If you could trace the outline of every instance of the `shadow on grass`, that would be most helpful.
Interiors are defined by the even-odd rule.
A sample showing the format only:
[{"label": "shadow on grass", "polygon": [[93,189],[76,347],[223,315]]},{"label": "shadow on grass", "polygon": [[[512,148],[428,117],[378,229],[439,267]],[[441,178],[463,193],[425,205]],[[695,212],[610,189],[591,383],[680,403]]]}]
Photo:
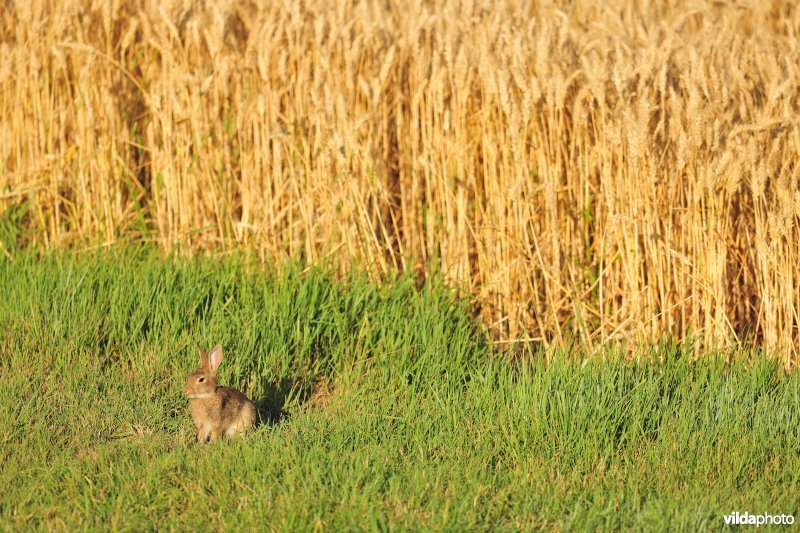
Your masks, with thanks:
[{"label": "shadow on grass", "polygon": [[316,405],[315,399],[319,398],[321,389],[327,391],[326,385],[327,381],[323,378],[313,380],[298,378],[283,377],[277,383],[266,381],[262,384],[263,395],[254,401],[258,414],[257,427],[264,425],[272,426],[282,423],[290,417],[290,413],[286,409],[287,403],[296,404],[298,408],[309,404]]},{"label": "shadow on grass", "polygon": [[286,376],[276,383],[271,383],[266,381],[261,385],[265,395],[254,401],[258,414],[256,426],[268,425],[270,426],[279,424],[289,417],[289,413],[285,410],[285,406],[293,388],[294,382]]}]

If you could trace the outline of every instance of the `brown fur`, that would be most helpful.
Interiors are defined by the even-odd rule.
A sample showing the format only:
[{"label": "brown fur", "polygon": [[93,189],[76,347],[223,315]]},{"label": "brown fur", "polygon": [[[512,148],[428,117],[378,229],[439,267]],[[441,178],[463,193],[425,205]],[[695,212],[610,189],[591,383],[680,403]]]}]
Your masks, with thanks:
[{"label": "brown fur", "polygon": [[196,427],[198,442],[204,443],[209,439],[214,443],[219,437],[242,433],[256,424],[256,409],[246,396],[237,390],[218,385],[216,379],[217,370],[222,358],[222,348],[217,344],[207,356],[199,347],[200,359],[200,367],[188,376],[184,390],[189,399],[189,409]]}]

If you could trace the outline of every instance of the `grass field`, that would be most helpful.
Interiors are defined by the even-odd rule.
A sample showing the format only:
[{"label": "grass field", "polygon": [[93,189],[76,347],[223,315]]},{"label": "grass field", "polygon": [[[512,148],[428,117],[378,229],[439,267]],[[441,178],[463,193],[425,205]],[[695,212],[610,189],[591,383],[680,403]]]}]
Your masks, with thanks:
[{"label": "grass field", "polygon": [[[0,422],[0,530],[383,529],[512,530],[691,530],[724,528],[723,514],[799,514],[800,502],[800,155],[800,7],[793,1],[639,0],[352,0],[256,1],[224,0],[3,0],[0,10]],[[260,423],[245,439],[197,446],[182,386],[198,351],[222,344],[221,382],[243,390],[258,406]]]},{"label": "grass field", "polygon": [[[433,279],[421,288],[409,276],[388,280],[379,287],[357,272],[342,280],[322,268],[304,270],[289,263],[278,269],[257,269],[244,258],[175,259],[144,250],[116,249],[103,253],[17,252],[0,260],[0,476],[0,530],[73,529],[267,528],[276,530],[419,528],[468,529],[673,529],[724,528],[723,513],[798,513],[800,478],[800,376],[757,354],[700,358],[688,347],[661,346],[631,362],[607,353],[586,361],[580,354],[498,350],[469,316],[470,306]],[[253,397],[262,412],[262,425],[244,439],[198,447],[181,389],[184,377],[196,364],[196,342],[207,347],[219,341],[226,349],[220,379]]]}]

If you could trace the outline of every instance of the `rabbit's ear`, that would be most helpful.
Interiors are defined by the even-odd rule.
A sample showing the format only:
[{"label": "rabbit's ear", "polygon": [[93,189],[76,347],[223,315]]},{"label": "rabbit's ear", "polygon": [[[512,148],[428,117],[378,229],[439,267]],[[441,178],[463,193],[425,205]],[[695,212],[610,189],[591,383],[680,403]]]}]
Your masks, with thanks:
[{"label": "rabbit's ear", "polygon": [[215,372],[219,366],[221,362],[222,358],[222,348],[220,345],[216,345],[210,352],[209,355],[210,369]]},{"label": "rabbit's ear", "polygon": [[209,366],[209,359],[200,346],[198,344],[197,348],[199,353],[200,361],[200,367],[204,368],[208,368]]}]

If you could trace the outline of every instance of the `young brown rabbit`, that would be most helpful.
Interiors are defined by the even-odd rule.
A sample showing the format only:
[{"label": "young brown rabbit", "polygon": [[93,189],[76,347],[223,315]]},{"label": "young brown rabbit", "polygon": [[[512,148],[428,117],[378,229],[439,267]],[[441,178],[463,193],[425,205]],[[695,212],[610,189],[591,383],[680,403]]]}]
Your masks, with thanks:
[{"label": "young brown rabbit", "polygon": [[246,396],[237,390],[218,385],[216,381],[217,370],[222,359],[222,348],[218,344],[207,355],[198,347],[200,358],[200,367],[188,376],[184,390],[189,399],[189,409],[197,429],[197,441],[204,444],[209,438],[214,443],[220,436],[227,436],[254,427],[256,419],[256,409]]}]

